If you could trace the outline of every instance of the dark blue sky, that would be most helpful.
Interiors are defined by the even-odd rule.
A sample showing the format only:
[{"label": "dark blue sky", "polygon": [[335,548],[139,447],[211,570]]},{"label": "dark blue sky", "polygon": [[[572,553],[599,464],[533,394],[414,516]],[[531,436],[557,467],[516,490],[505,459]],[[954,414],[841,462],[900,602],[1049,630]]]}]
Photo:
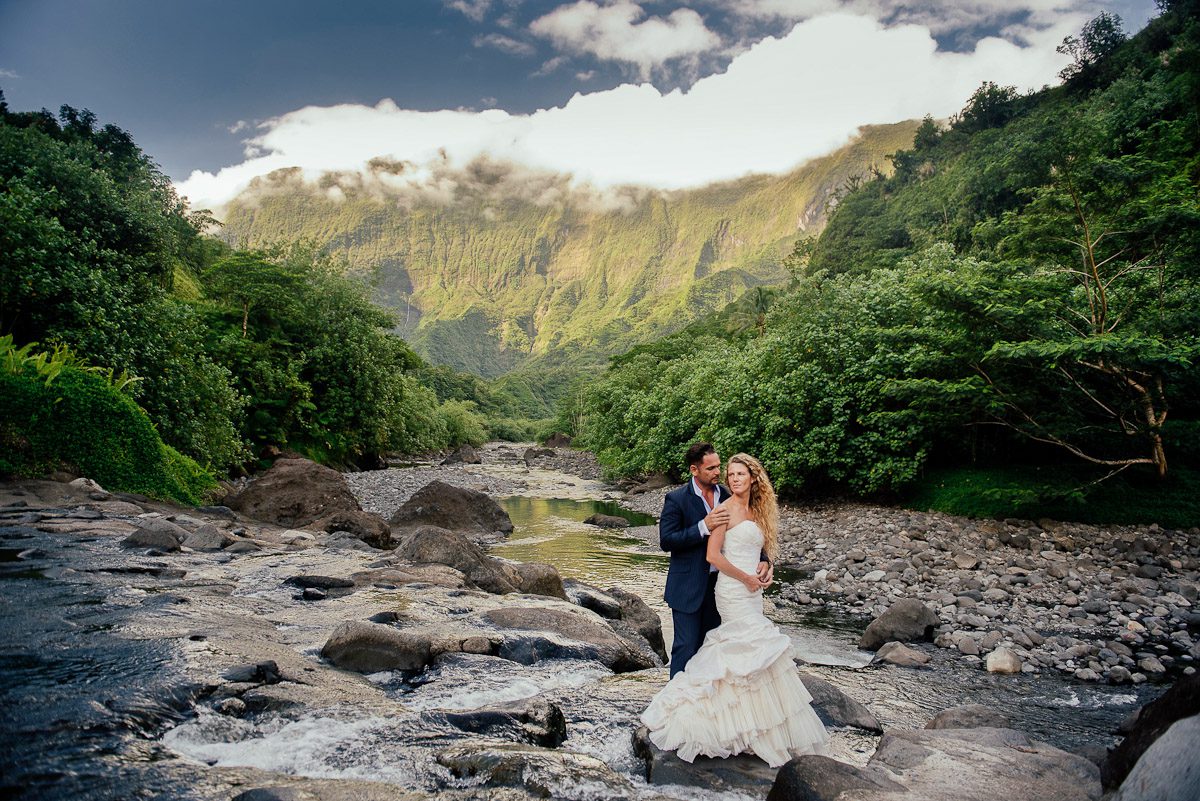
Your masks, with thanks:
[{"label": "dark blue sky", "polygon": [[[250,126],[232,132],[239,120],[252,125],[303,107],[353,103],[372,105],[388,97],[402,109],[424,110],[496,107],[515,114],[563,105],[575,92],[589,93],[647,79],[664,92],[728,67],[730,59],[767,35],[784,35],[801,15],[732,13],[734,4],[708,0],[685,2],[618,0],[354,0],[339,3],[297,0],[0,0],[0,86],[14,111],[68,104],[93,110],[102,122],[120,125],[175,179],[185,179],[194,168],[210,171],[241,161]],[[913,20],[930,26],[943,50],[971,49],[979,37],[1056,5],[1046,0],[1014,0],[1012,11],[998,0],[899,3],[895,0],[840,0],[843,7],[873,14],[886,24]],[[1120,12],[1131,30],[1139,29],[1153,10],[1152,0],[1062,0],[1084,14],[1103,7]],[[619,10],[639,29],[586,27],[619,16]],[[656,62],[646,52],[677,45],[682,55]],[[792,7],[836,7],[839,0],[796,0]],[[780,0],[743,0],[742,7],[778,8]],[[555,25],[534,22],[563,9]],[[660,23],[671,31],[655,38]]]}]

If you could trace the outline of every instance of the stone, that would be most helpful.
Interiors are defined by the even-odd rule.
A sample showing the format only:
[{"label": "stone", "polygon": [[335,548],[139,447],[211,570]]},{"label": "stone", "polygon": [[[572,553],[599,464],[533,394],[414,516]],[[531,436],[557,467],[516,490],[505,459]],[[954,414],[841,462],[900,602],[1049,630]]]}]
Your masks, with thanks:
[{"label": "stone", "polygon": [[870,623],[860,639],[858,647],[867,650],[876,650],[885,643],[893,641],[905,642],[916,640],[932,640],[932,630],[940,624],[940,620],[934,611],[918,600],[905,598],[891,605],[885,612]]},{"label": "stone", "polygon": [[563,579],[563,586],[567,597],[571,602],[595,612],[601,616],[610,619],[620,619],[622,615],[621,604],[616,598],[600,589],[574,579]]},{"label": "stone", "polygon": [[352,579],[317,575],[297,575],[288,578],[284,583],[301,588],[315,588],[323,590],[350,589],[356,585]]},{"label": "stone", "polygon": [[830,683],[810,674],[800,672],[799,677],[813,699],[813,708],[826,726],[853,727],[876,733],[882,733],[882,728],[879,722],[867,708]]},{"label": "stone", "polygon": [[473,785],[494,788],[515,787],[524,789],[533,798],[556,798],[560,787],[586,786],[594,789],[596,801],[634,797],[635,791],[629,780],[595,757],[563,750],[549,750],[522,744],[500,745],[477,743],[451,747],[437,754],[436,761],[458,779],[470,779]]},{"label": "stone", "polygon": [[1008,718],[999,712],[979,704],[970,704],[949,708],[938,713],[925,725],[924,729],[958,729],[988,727],[995,728],[1007,728],[1009,724]]},{"label": "stone", "polygon": [[382,517],[362,510],[345,509],[335,511],[318,519],[307,525],[309,529],[326,532],[345,531],[372,547],[383,550],[393,547],[390,526]]},{"label": "stone", "polygon": [[425,668],[431,661],[431,638],[427,634],[359,621],[350,621],[340,625],[333,633],[322,648],[321,655],[337,667],[362,673],[371,673],[389,670],[417,671]]},{"label": "stone", "polygon": [[572,443],[572,437],[562,432],[555,432],[543,442],[543,445],[549,448],[564,448],[569,447]]},{"label": "stone", "polygon": [[654,474],[647,478],[647,480],[628,489],[627,494],[632,496],[671,486],[672,482],[669,477],[663,474]]},{"label": "stone", "polygon": [[209,524],[204,524],[188,534],[182,543],[183,546],[197,551],[218,551],[233,543],[233,538],[213,525]]},{"label": "stone", "polygon": [[237,683],[278,684],[282,679],[277,663],[269,660],[256,663],[239,665],[229,668],[220,675],[228,682]]},{"label": "stone", "polygon": [[657,613],[637,595],[619,587],[612,587],[607,590],[608,594],[617,600],[621,609],[620,619],[627,623],[642,637],[648,642],[655,653],[665,662],[667,658],[661,620]]},{"label": "stone", "polygon": [[181,546],[180,539],[174,534],[160,528],[150,528],[140,527],[125,538],[122,542],[122,546],[134,548],[151,548],[165,552],[179,551]]},{"label": "stone", "polygon": [[842,793],[860,791],[882,791],[886,793],[906,793],[904,786],[889,779],[884,772],[877,769],[855,767],[822,755],[805,755],[791,760],[780,769],[766,801],[835,801]]},{"label": "stone", "polygon": [[[1200,714],[1200,675],[1191,675],[1180,679],[1156,700],[1142,707],[1124,740],[1111,750],[1102,768],[1105,789],[1115,789],[1124,782],[1136,763],[1155,741],[1177,721]],[[1140,674],[1133,674],[1131,680],[1135,681]]]},{"label": "stone", "polygon": [[966,570],[971,570],[976,568],[979,564],[979,560],[976,556],[961,552],[955,554],[952,558],[955,564],[959,569]]},{"label": "stone", "polygon": [[1200,797],[1200,716],[1194,715],[1175,722],[1141,755],[1111,801],[1194,801]]},{"label": "stone", "polygon": [[336,511],[361,511],[360,507],[341,473],[306,459],[298,458],[284,458],[276,461],[269,469],[227,500],[227,506],[251,518],[276,525],[287,527],[305,526]]},{"label": "stone", "polygon": [[1138,668],[1149,676],[1161,676],[1166,672],[1166,668],[1158,658],[1153,656],[1149,656],[1141,659],[1137,662]]},{"label": "stone", "polygon": [[464,534],[470,534],[472,539],[492,540],[512,532],[513,526],[508,514],[488,495],[473,489],[458,487],[435,480],[420,489],[394,513],[389,522],[396,527],[434,526]]},{"label": "stone", "polygon": [[463,444],[447,456],[441,463],[442,465],[465,464],[481,464],[482,460],[475,448],[468,444]]},{"label": "stone", "polygon": [[654,660],[638,650],[601,620],[586,613],[569,609],[542,607],[506,607],[485,612],[480,617],[485,622],[501,629],[547,633],[553,636],[520,636],[506,635],[498,650],[498,656],[524,664],[531,664],[550,658],[572,658],[595,659],[616,672],[625,672],[657,666]]},{"label": "stone", "polygon": [[414,563],[430,563],[446,565],[462,572],[468,581],[487,592],[498,594],[516,592],[519,576],[515,568],[486,555],[478,546],[459,533],[435,526],[426,525],[394,531],[396,542],[395,555]]},{"label": "stone", "polygon": [[562,579],[555,567],[544,563],[525,562],[516,564],[515,568],[518,576],[518,588],[520,592],[527,594],[541,595],[569,600],[564,588]]},{"label": "stone", "polygon": [[875,570],[867,573],[862,576],[862,580],[868,582],[877,582],[883,579],[886,574],[884,570]]},{"label": "stone", "polygon": [[1022,664],[1020,657],[1007,648],[1001,647],[988,654],[986,658],[986,668],[989,673],[1014,674],[1021,672]]},{"label": "stone", "polygon": [[872,662],[882,662],[903,667],[924,667],[930,660],[930,656],[898,642],[893,641],[885,644],[878,650]]},{"label": "stone", "polygon": [[629,522],[623,517],[598,513],[596,513],[584,520],[583,523],[596,526],[603,528],[625,528],[629,526]]},{"label": "stone", "polygon": [[566,721],[560,706],[539,697],[533,697],[471,710],[447,712],[436,711],[423,713],[422,717],[428,721],[443,721],[463,731],[494,738],[524,742],[550,748],[558,748],[567,738]]}]

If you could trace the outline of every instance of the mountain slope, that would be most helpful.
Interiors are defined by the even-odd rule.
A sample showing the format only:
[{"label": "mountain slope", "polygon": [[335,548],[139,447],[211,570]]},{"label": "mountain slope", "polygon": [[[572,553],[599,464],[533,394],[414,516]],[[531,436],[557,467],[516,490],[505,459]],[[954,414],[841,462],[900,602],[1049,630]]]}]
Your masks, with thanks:
[{"label": "mountain slope", "polygon": [[329,174],[313,185],[288,169],[259,180],[226,209],[226,234],[240,246],[252,247],[282,240],[311,239],[345,255],[354,268],[377,271],[379,298],[398,313],[400,332],[429,360],[491,377],[528,364],[577,364],[591,362],[678,329],[701,314],[720,308],[753,286],[784,283],[789,276],[781,264],[798,235],[818,233],[824,225],[826,202],[850,177],[888,166],[886,155],[911,145],[916,121],[870,128],[842,149],[781,176],[755,176],[696,189],[668,192],[629,188],[601,192],[570,188],[567,177],[525,172],[515,166],[483,162],[462,171],[438,173],[416,186],[405,175],[408,165],[377,161],[367,174]]}]

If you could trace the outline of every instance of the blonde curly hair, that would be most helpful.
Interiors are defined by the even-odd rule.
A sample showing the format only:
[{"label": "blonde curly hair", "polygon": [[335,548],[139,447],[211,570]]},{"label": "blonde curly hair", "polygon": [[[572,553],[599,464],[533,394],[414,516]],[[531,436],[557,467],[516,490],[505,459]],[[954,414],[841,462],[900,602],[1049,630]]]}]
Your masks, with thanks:
[{"label": "blonde curly hair", "polygon": [[759,460],[745,453],[738,453],[730,458],[726,469],[736,463],[744,466],[749,473],[751,480],[749,496],[749,509],[751,516],[763,531],[763,549],[773,563],[778,554],[778,538],[779,516],[777,500],[773,486],[765,469]]}]

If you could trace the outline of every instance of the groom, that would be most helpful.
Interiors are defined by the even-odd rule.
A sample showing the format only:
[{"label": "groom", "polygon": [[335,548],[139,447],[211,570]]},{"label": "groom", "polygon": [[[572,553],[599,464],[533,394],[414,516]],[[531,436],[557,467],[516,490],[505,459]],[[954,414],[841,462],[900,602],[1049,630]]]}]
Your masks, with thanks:
[{"label": "groom", "polygon": [[[671,609],[674,629],[670,667],[671,678],[681,671],[700,647],[707,632],[720,624],[714,592],[718,571],[707,562],[707,539],[711,529],[728,524],[729,517],[727,509],[715,508],[730,496],[729,490],[718,483],[721,461],[711,444],[698,441],[687,449],[686,459],[691,477],[689,481],[666,495],[659,523],[661,548],[670,553],[664,598]],[[758,570],[759,578],[768,582],[773,571],[765,557]]]}]

